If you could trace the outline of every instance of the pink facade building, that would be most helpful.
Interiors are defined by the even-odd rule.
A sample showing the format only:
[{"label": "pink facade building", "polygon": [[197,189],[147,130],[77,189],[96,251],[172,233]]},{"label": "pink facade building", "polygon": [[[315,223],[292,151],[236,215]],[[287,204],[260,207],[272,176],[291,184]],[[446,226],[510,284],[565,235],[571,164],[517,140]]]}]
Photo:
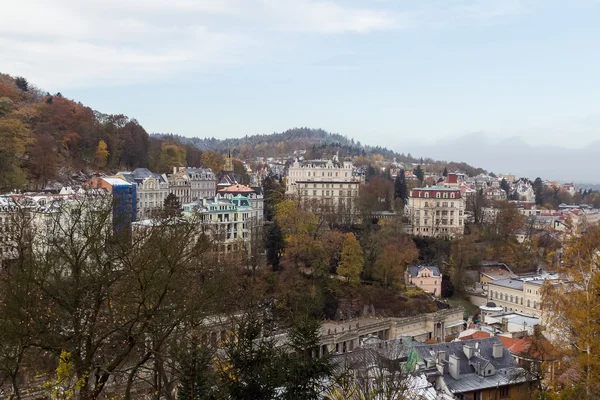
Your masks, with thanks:
[{"label": "pink facade building", "polygon": [[409,266],[406,271],[406,279],[407,285],[413,285],[419,287],[425,291],[433,294],[438,298],[441,294],[441,286],[442,276],[438,267],[436,266]]}]

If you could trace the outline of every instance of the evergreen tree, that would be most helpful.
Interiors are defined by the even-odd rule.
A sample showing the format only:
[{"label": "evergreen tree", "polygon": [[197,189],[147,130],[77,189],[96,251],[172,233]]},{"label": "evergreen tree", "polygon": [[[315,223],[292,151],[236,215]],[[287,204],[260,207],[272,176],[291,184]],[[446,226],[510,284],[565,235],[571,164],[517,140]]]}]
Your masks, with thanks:
[{"label": "evergreen tree", "polygon": [[446,166],[443,171],[443,176],[446,177],[448,176],[448,171]]},{"label": "evergreen tree", "polygon": [[424,172],[420,164],[413,170],[413,173],[417,178],[422,186],[424,179]]},{"label": "evergreen tree", "polygon": [[279,265],[280,261],[281,253],[285,246],[285,242],[281,228],[277,222],[273,222],[268,229],[265,242],[266,253],[267,263],[271,265],[274,271],[279,270]]},{"label": "evergreen tree", "polygon": [[163,214],[165,218],[179,217],[182,216],[182,207],[180,202],[178,198],[175,194],[169,193],[165,199],[163,205]]},{"label": "evergreen tree", "polygon": [[503,178],[501,182],[500,183],[500,189],[504,190],[506,192],[507,198],[508,198],[510,190],[510,186],[508,182]]},{"label": "evergreen tree", "polygon": [[394,198],[403,200],[403,204],[406,204],[408,197],[408,187],[406,181],[405,172],[402,168],[398,173],[395,180],[394,187]]},{"label": "evergreen tree", "polygon": [[23,77],[16,77],[15,79],[15,83],[18,88],[23,91],[28,91],[29,89],[29,85],[27,79]]},{"label": "evergreen tree", "polygon": [[299,312],[292,320],[291,327],[288,333],[290,351],[284,359],[285,372],[283,400],[313,400],[322,399],[329,379],[334,373],[330,354],[324,354],[319,357],[314,357],[313,350],[319,348],[321,323],[307,312]]},{"label": "evergreen tree", "polygon": [[177,393],[177,400],[212,400],[217,398],[215,393],[217,380],[213,368],[212,351],[197,345],[192,345],[190,349],[183,354],[178,355],[179,367],[178,369],[180,382]]},{"label": "evergreen tree", "polygon": [[543,205],[544,203],[544,193],[543,182],[541,178],[537,177],[533,183],[533,187],[535,195],[535,201],[536,205]]},{"label": "evergreen tree", "polygon": [[226,341],[223,347],[225,358],[217,361],[217,367],[224,390],[227,394],[226,398],[232,400],[243,400],[247,399],[264,400],[270,400],[276,397],[277,389],[283,384],[282,354],[269,332],[265,333],[261,317],[256,313],[256,306],[245,312],[238,322],[232,338]]}]

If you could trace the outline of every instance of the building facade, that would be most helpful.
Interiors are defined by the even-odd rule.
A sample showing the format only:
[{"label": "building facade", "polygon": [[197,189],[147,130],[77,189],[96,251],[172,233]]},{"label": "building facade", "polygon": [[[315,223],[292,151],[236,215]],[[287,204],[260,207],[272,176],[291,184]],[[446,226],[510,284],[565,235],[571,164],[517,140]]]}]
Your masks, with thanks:
[{"label": "building facade", "polygon": [[169,193],[169,184],[163,175],[152,172],[145,168],[139,168],[129,172],[119,172],[114,176],[124,180],[132,184],[136,185],[136,192],[137,220],[141,220],[150,218],[158,211],[162,209],[165,200]]},{"label": "building facade", "polygon": [[360,181],[359,177],[353,176],[353,164],[349,161],[340,162],[336,159],[330,160],[313,160],[299,161],[297,158],[294,163],[289,167],[286,179],[286,194],[291,195],[298,195],[297,181],[308,182],[334,182],[336,183]]},{"label": "building facade", "polygon": [[408,202],[408,209],[412,234],[421,236],[448,237],[452,237],[464,234],[465,208],[465,203],[460,191],[455,188],[450,188],[442,186],[427,186],[429,187],[417,188],[410,191]]},{"label": "building facade", "polygon": [[253,219],[252,215],[253,211],[250,200],[244,196],[239,195],[228,199],[218,197],[211,199],[200,199],[194,202],[188,203],[183,205],[183,212],[185,217],[192,218],[197,218],[201,224],[203,232],[210,236],[214,241],[218,252],[223,253],[227,253],[245,248],[249,251]]},{"label": "building facade", "polygon": [[530,315],[541,318],[542,312],[541,304],[542,300],[542,286],[546,280],[540,279],[527,280],[509,279],[501,279],[499,280],[492,280],[488,282],[488,299],[494,302],[498,306],[503,307],[505,312],[512,311]]},{"label": "building facade", "polygon": [[211,169],[207,168],[177,167],[173,167],[173,174],[169,174],[167,178],[170,192],[177,196],[182,204],[189,203],[201,199],[214,197],[216,193],[216,178]]},{"label": "building facade", "polygon": [[437,297],[440,297],[441,293],[441,286],[442,276],[438,267],[436,266],[409,266],[406,271],[406,281],[407,285],[413,285],[419,287],[425,291],[433,294]]}]

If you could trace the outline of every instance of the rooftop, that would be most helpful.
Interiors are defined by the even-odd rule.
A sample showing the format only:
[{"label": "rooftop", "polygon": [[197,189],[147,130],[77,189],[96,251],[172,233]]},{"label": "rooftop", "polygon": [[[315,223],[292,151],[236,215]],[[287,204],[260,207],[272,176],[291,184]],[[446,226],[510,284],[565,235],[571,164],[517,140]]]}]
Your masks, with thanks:
[{"label": "rooftop", "polygon": [[523,288],[524,282],[520,280],[512,279],[508,278],[510,279],[506,279],[492,280],[488,282],[488,285],[495,285],[518,290],[522,290]]}]

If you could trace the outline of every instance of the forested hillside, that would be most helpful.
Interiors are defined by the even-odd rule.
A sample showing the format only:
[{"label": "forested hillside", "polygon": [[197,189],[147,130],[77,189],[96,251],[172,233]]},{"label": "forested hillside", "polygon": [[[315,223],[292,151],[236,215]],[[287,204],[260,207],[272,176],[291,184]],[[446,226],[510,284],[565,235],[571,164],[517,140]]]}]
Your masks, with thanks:
[{"label": "forested hillside", "polygon": [[[73,100],[66,98],[59,93],[51,94],[32,85],[24,78],[0,74],[0,193],[16,189],[39,190],[70,182],[79,182],[93,174],[145,167],[160,173],[166,172],[179,165],[197,166],[204,165],[218,172],[224,165],[223,154],[230,150],[239,160],[252,160],[257,157],[286,156],[297,150],[308,150],[306,156],[311,158],[330,157],[338,152],[341,157],[361,157],[368,162],[372,160],[395,160],[406,163],[425,163],[429,165],[429,171],[441,173],[445,166],[452,170],[458,169],[472,175],[484,171],[462,163],[435,162],[430,159],[420,159],[384,148],[367,146],[339,134],[331,134],[321,129],[295,128],[281,133],[248,136],[236,139],[190,138],[169,134],[149,135],[136,119],[121,114],[113,115],[103,114]],[[235,163],[236,170],[244,171],[241,163],[238,159]]]}]

